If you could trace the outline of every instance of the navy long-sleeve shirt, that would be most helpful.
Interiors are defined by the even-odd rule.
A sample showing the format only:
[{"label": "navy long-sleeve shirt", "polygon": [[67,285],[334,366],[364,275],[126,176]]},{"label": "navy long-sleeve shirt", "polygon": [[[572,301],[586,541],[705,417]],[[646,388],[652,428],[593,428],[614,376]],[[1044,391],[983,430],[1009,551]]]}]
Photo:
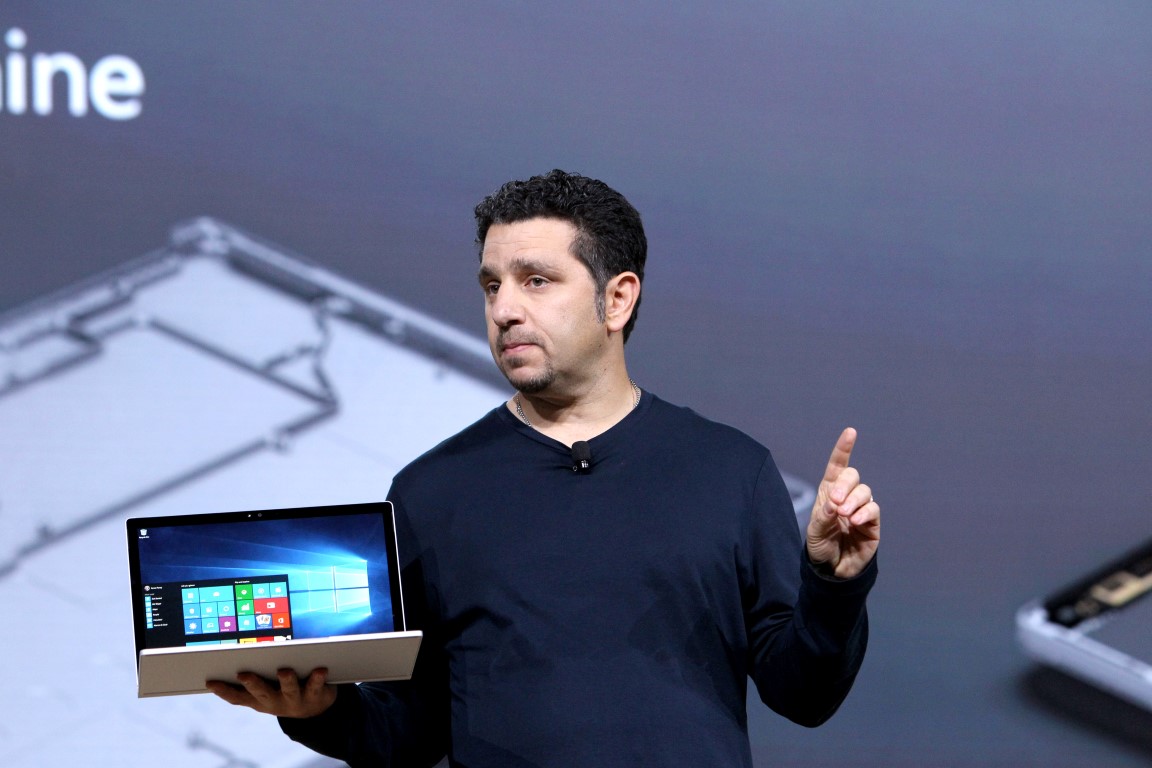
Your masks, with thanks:
[{"label": "navy long-sleeve shirt", "polygon": [[341,686],[335,706],[316,719],[280,722],[290,737],[353,765],[433,765],[446,753],[457,766],[751,765],[746,712],[747,679],[752,678],[763,701],[779,714],[811,727],[829,718],[847,695],[862,660],[867,636],[865,597],[875,578],[875,564],[849,582],[823,579],[805,561],[789,494],[767,449],[741,433],[645,393],[630,415],[591,442],[592,467],[575,473],[569,448],[519,422],[502,406],[415,461],[396,476],[389,497],[396,505],[407,610],[426,635],[411,682]]}]

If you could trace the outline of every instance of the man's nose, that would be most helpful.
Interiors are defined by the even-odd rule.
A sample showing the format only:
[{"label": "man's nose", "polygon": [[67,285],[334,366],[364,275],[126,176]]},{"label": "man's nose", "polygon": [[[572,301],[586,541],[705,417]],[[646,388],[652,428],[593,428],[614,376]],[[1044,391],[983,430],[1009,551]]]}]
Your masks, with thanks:
[{"label": "man's nose", "polygon": [[490,309],[492,319],[498,326],[503,327],[521,322],[523,318],[523,307],[512,286],[501,285],[491,300]]}]

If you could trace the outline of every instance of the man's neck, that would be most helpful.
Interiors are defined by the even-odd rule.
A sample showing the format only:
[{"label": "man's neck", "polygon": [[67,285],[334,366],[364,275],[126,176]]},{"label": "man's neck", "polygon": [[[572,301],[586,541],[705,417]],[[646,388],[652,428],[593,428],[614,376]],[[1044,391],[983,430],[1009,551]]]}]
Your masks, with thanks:
[{"label": "man's neck", "polygon": [[606,431],[627,416],[639,401],[639,390],[628,377],[626,371],[584,393],[576,394],[560,394],[549,390],[529,395],[519,393],[509,401],[508,406],[514,415],[540,432],[567,445],[592,438]]}]

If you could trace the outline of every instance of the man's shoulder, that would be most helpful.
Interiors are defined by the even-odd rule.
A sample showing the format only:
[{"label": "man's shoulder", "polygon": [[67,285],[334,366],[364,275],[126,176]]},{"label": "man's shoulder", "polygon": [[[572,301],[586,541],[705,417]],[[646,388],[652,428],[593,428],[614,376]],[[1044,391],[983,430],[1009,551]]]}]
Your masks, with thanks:
[{"label": "man's shoulder", "polygon": [[653,423],[657,429],[669,431],[671,435],[682,441],[690,442],[697,448],[722,449],[728,451],[746,451],[753,454],[765,455],[769,450],[757,440],[738,428],[702,415],[691,407],[673,404],[653,395],[652,404]]},{"label": "man's shoulder", "polygon": [[496,439],[505,432],[500,414],[502,405],[488,412],[471,424],[442,441],[413,460],[398,473],[397,477],[414,474],[446,463],[453,463],[471,454],[487,450]]}]

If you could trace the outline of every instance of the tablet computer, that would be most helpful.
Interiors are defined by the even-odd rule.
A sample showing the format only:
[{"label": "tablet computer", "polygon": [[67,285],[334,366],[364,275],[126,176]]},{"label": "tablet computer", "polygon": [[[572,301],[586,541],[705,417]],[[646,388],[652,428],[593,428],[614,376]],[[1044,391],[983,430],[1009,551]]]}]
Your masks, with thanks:
[{"label": "tablet computer", "polygon": [[330,683],[408,679],[423,633],[406,628],[393,513],[390,502],[373,503],[135,518],[126,521],[137,669],[137,695],[143,697],[205,692],[207,680],[234,681],[238,672],[249,671],[273,679],[278,669],[291,668],[304,676],[319,666],[328,668]]},{"label": "tablet computer", "polygon": [[1152,628],[1152,538],[1047,596],[1028,603],[1018,611],[1016,619],[1018,640],[1028,656],[1094,685],[1136,705],[1152,711],[1152,644],[1149,639]]}]

